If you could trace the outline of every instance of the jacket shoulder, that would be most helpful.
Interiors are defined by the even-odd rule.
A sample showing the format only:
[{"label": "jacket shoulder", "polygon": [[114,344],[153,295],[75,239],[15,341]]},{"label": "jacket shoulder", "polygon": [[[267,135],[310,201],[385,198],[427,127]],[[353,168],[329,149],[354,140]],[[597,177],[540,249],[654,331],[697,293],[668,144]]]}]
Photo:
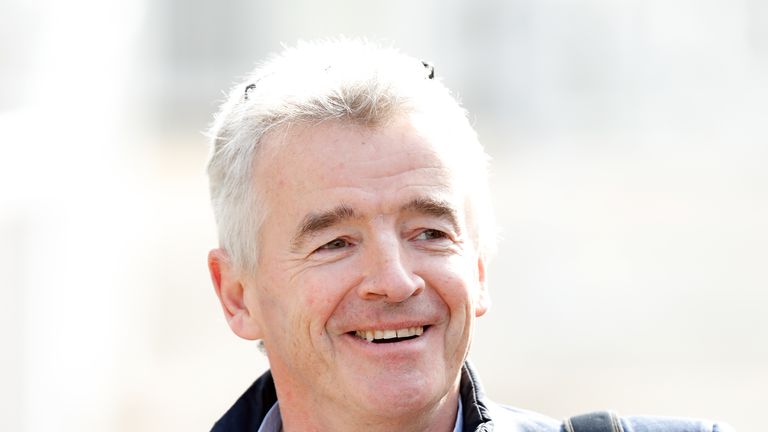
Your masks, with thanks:
[{"label": "jacket shoulder", "polygon": [[[487,402],[493,424],[492,432],[563,432],[567,430],[563,423],[541,414],[523,409]],[[626,416],[619,418],[624,432],[734,432],[733,428],[727,424],[698,419],[650,416]]]},{"label": "jacket shoulder", "polygon": [[707,420],[684,418],[649,416],[626,416],[619,419],[625,432],[735,432],[732,427],[724,423],[720,423]]},{"label": "jacket shoulder", "polygon": [[270,408],[274,405],[277,399],[271,372],[267,371],[253,383],[225,414],[216,422],[210,432],[226,432],[257,431]]}]

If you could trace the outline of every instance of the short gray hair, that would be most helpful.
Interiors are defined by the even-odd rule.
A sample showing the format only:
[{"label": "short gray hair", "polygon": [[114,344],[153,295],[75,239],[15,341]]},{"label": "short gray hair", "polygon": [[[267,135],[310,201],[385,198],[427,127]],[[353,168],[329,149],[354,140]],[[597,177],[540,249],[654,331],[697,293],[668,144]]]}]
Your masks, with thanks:
[{"label": "short gray hair", "polygon": [[207,169],[209,177],[211,199],[218,230],[220,246],[227,251],[234,266],[240,270],[255,270],[259,249],[259,235],[266,213],[261,193],[252,174],[262,142],[269,133],[294,124],[311,124],[332,120],[339,120],[370,127],[382,125],[397,116],[419,113],[444,120],[446,127],[462,131],[462,162],[471,161],[472,181],[477,183],[471,197],[476,245],[483,254],[495,245],[495,232],[487,190],[487,156],[479,143],[463,109],[445,86],[433,76],[434,71],[430,65],[389,48],[359,40],[335,39],[315,42],[301,42],[261,64],[242,82],[234,86],[217,114],[208,134],[212,146]]}]

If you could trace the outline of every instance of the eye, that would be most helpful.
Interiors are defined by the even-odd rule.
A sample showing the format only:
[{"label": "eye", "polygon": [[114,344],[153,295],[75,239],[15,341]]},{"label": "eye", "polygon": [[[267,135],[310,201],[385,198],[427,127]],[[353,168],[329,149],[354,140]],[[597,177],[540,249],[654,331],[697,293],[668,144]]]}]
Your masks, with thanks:
[{"label": "eye", "polygon": [[339,238],[337,238],[321,246],[318,250],[332,250],[339,249],[347,247],[352,244],[346,240]]},{"label": "eye", "polygon": [[433,229],[426,229],[419,234],[413,239],[418,240],[434,240],[448,238],[447,234],[441,231]]}]

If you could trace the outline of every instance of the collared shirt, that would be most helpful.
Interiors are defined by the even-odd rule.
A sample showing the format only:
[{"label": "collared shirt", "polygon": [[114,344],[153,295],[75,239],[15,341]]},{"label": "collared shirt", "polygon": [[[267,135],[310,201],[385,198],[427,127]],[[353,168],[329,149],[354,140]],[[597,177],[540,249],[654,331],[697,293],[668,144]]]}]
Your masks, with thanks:
[{"label": "collared shirt", "polygon": [[[282,432],[282,422],[279,405],[277,401],[269,410],[259,428],[258,432]],[[462,406],[461,398],[458,399],[458,408],[453,432],[462,432],[463,427]]]}]

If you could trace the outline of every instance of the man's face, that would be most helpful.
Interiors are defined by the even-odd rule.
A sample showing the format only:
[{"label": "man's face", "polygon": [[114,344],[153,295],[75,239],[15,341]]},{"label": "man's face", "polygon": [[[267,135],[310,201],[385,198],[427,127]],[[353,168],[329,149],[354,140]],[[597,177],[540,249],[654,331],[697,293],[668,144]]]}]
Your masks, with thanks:
[{"label": "man's face", "polygon": [[375,129],[334,122],[303,128],[293,128],[279,144],[268,139],[254,177],[265,197],[267,213],[261,232],[258,269],[244,284],[244,303],[254,335],[263,339],[280,398],[302,398],[317,407],[343,408],[346,415],[397,416],[447,401],[458,387],[459,372],[469,346],[474,319],[485,312],[484,268],[466,221],[467,194],[430,139],[430,130],[419,130],[406,118]]}]

